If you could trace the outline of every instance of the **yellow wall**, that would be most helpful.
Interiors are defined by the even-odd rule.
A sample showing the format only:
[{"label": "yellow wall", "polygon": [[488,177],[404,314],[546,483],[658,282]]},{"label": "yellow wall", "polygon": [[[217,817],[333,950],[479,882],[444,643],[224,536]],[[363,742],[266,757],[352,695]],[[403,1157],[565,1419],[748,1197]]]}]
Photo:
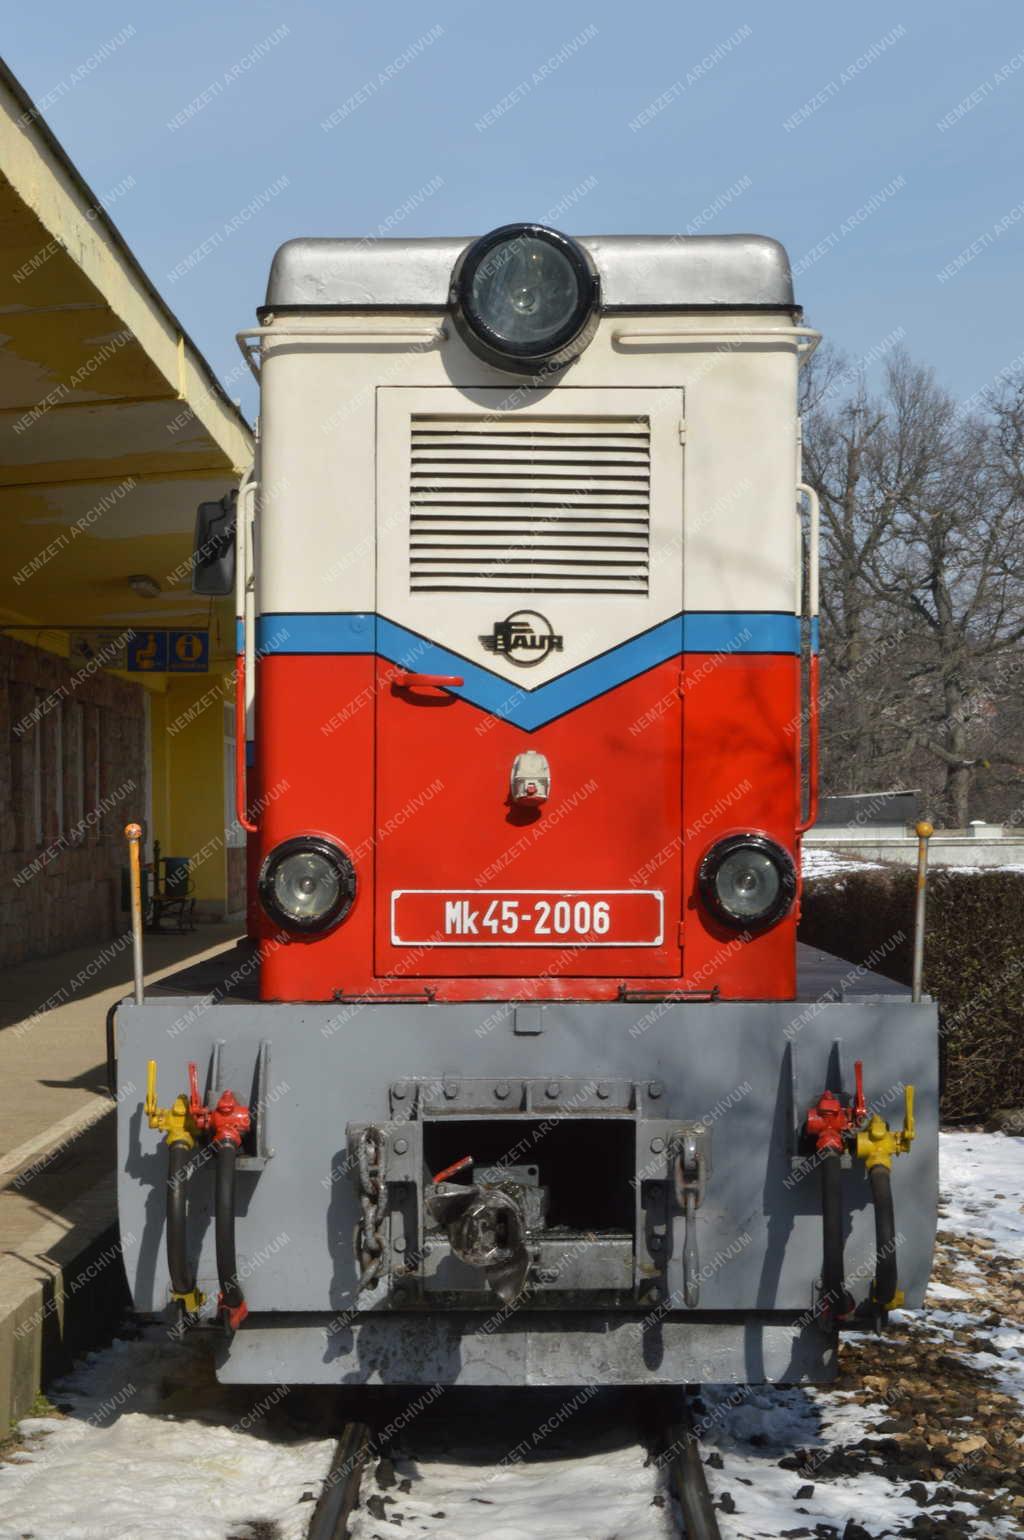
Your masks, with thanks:
[{"label": "yellow wall", "polygon": [[227,861],[224,840],[225,777],[224,705],[230,701],[229,675],[208,674],[182,677],[168,675],[166,693],[151,695],[153,836],[160,841],[162,856],[189,855],[197,900],[225,904],[227,894]]}]

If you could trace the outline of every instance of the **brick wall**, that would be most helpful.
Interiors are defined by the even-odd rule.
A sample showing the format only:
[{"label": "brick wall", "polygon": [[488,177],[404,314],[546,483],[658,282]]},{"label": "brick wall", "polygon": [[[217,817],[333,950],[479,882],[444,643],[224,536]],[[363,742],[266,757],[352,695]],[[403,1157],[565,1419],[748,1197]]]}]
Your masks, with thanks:
[{"label": "brick wall", "polygon": [[123,827],[128,820],[144,820],[145,719],[143,689],[83,664],[74,664],[6,636],[0,636],[0,965],[112,938],[126,927],[120,906],[121,869],[125,862]]}]

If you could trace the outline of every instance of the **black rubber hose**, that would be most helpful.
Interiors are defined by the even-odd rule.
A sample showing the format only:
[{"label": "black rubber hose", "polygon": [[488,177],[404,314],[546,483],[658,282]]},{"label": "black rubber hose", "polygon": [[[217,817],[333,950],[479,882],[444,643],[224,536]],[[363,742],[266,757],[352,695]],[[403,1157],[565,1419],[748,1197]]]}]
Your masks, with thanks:
[{"label": "black rubber hose", "polygon": [[875,1218],[876,1258],[873,1297],[875,1304],[885,1309],[893,1299],[898,1289],[898,1274],[894,1209],[890,1170],[881,1163],[870,1168],[869,1175]]},{"label": "black rubber hose", "polygon": [[216,1170],[215,1197],[215,1226],[216,1258],[222,1306],[229,1311],[234,1311],[244,1304],[244,1297],[237,1279],[237,1265],[235,1235],[235,1178],[237,1147],[231,1140],[221,1139],[215,1145]]},{"label": "black rubber hose", "polygon": [[167,1260],[172,1291],[176,1294],[188,1294],[195,1288],[195,1279],[189,1267],[186,1232],[188,1169],[192,1153],[192,1147],[180,1140],[169,1143],[166,1207]]},{"label": "black rubber hose", "polygon": [[836,1320],[849,1314],[852,1304],[845,1287],[843,1253],[843,1220],[841,1190],[841,1154],[834,1150],[825,1150],[821,1157],[822,1180],[823,1260],[822,1274],[823,1302],[827,1314]]}]

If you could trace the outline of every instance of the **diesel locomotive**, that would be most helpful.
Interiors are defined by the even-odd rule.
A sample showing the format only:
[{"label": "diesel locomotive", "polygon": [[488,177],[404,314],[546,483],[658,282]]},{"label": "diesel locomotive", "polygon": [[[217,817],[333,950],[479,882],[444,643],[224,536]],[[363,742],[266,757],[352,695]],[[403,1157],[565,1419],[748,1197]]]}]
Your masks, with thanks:
[{"label": "diesel locomotive", "polygon": [[243,1383],[547,1385],[828,1380],[840,1326],[881,1322],[897,1303],[920,1304],[930,1268],[937,1190],[936,1008],[855,974],[823,993],[798,976],[801,836],[815,819],[817,792],[817,497],[802,481],[797,374],[818,336],[802,324],[783,247],[757,236],[572,237],[523,223],[470,240],[294,239],[276,253],[258,327],[239,336],[262,384],[258,459],[235,497],[199,509],[194,581],[198,591],[237,595],[237,802],[252,854],[253,991],[127,1001],[117,1016],[120,1081],[149,1091],[119,1100],[119,1200],[125,1261],[136,1308],[224,1326],[219,1375]]}]

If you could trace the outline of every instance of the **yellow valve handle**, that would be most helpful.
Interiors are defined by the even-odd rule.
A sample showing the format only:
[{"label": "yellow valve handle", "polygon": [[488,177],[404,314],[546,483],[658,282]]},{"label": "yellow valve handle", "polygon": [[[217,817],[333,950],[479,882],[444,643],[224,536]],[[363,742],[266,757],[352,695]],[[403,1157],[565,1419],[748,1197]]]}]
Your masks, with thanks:
[{"label": "yellow valve handle", "polygon": [[866,1127],[857,1134],[857,1157],[865,1160],[868,1171],[880,1164],[891,1170],[892,1159],[901,1154],[907,1153],[916,1135],[914,1112],[914,1087],[908,1084],[904,1089],[904,1121],[902,1131],[893,1130],[879,1114],[873,1114]]},{"label": "yellow valve handle", "polygon": [[150,1126],[154,1126],[152,1120],[157,1112],[156,1089],[157,1065],[155,1060],[149,1060],[147,1066],[147,1085],[144,1106],[144,1113],[150,1122]]},{"label": "yellow valve handle", "polygon": [[197,1314],[205,1300],[205,1294],[197,1288],[193,1288],[191,1291],[177,1293],[171,1290],[171,1298],[181,1303],[185,1314]]},{"label": "yellow valve handle", "polygon": [[143,1109],[150,1127],[166,1133],[166,1143],[181,1142],[191,1149],[195,1145],[197,1132],[189,1109],[188,1100],[184,1093],[179,1093],[170,1108],[160,1108],[157,1103],[156,1088],[157,1065],[155,1060],[149,1060],[147,1066],[147,1088]]}]

